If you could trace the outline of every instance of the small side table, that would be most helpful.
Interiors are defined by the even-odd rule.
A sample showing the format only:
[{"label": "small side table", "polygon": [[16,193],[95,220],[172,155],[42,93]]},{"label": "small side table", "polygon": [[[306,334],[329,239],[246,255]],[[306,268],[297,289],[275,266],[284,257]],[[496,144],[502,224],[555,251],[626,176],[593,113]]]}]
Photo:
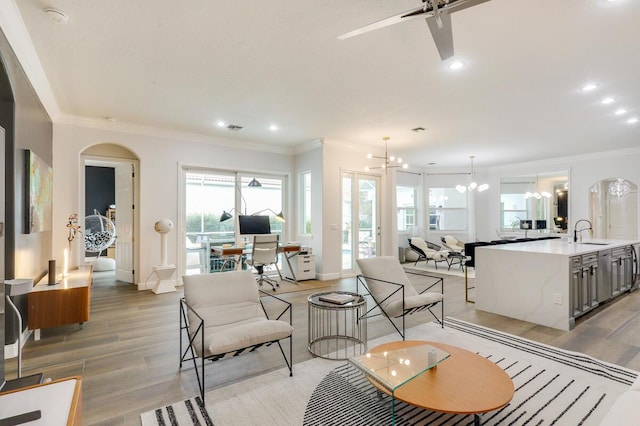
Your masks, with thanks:
[{"label": "small side table", "polygon": [[157,279],[152,290],[156,294],[171,292],[177,291],[174,285],[174,281],[171,279],[177,268],[173,265],[161,265],[159,266],[154,266],[152,273],[156,275]]},{"label": "small side table", "polygon": [[[361,319],[365,314],[367,309],[365,297],[356,293],[341,291],[332,291],[312,294],[308,298],[308,350],[313,354],[321,358],[337,360],[345,360],[353,356],[357,356],[365,353],[367,344],[367,328],[366,319]],[[354,300],[344,304],[338,304],[320,300],[321,296],[335,293],[353,296]]]}]

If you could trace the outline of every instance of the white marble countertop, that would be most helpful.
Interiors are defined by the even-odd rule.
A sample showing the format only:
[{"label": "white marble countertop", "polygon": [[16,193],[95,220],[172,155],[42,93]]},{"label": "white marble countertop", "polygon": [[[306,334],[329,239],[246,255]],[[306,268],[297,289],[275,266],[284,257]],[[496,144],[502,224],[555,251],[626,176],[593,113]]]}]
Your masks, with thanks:
[{"label": "white marble countertop", "polygon": [[554,239],[502,244],[476,247],[476,250],[481,249],[517,252],[522,252],[548,254],[571,256],[631,245],[639,244],[640,242],[635,240],[586,239],[585,237],[582,242],[575,243],[567,240],[567,238],[561,239]]}]

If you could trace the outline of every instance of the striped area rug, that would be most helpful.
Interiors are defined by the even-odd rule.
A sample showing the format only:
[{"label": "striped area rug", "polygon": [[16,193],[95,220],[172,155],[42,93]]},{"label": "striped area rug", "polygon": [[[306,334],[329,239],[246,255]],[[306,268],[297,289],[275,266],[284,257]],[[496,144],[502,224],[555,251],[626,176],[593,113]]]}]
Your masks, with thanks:
[{"label": "striped area rug", "polygon": [[214,424],[208,412],[204,406],[200,397],[192,398],[166,406],[158,408],[154,410],[141,415],[141,420],[143,425],[147,424],[163,426],[191,425],[206,426],[213,426]]},{"label": "striped area rug", "polygon": [[[408,330],[407,339],[437,341],[461,347],[484,356],[504,369],[512,378],[516,390],[513,400],[502,409],[482,415],[480,421],[484,425],[598,425],[617,397],[625,391],[637,376],[637,372],[598,360],[580,353],[566,351],[447,317],[444,330],[432,323],[421,325]],[[390,425],[390,399],[376,393],[365,379],[344,362],[326,360],[318,358],[294,365],[294,376],[289,378],[287,369],[274,371],[209,392],[205,396],[209,419],[198,418],[202,413],[195,399],[191,399],[191,411],[185,401],[141,414],[142,425],[254,425],[258,424],[315,426],[342,425]],[[398,425],[473,425],[473,416],[452,415],[419,409],[401,403],[396,409]],[[369,342],[369,347],[398,340],[397,335],[389,335]],[[186,370],[181,374],[194,374]],[[170,415],[176,420],[170,423]]]},{"label": "striped area rug", "polygon": [[[636,372],[594,359],[583,354],[565,351],[450,318],[445,327],[465,334],[458,336],[467,341],[467,346],[480,348],[476,352],[497,364],[507,372],[514,382],[515,392],[513,400],[501,409],[481,416],[481,424],[486,425],[565,425],[598,424],[616,397],[630,385],[637,376]],[[304,425],[382,425],[391,424],[391,398],[381,394],[357,371],[347,364],[332,370],[316,388],[305,413]],[[464,425],[473,424],[473,416],[441,413],[420,409],[401,402],[396,402],[396,425]],[[484,341],[482,345],[471,343],[479,338]],[[456,342],[445,342],[459,346],[463,346],[456,337]]]}]

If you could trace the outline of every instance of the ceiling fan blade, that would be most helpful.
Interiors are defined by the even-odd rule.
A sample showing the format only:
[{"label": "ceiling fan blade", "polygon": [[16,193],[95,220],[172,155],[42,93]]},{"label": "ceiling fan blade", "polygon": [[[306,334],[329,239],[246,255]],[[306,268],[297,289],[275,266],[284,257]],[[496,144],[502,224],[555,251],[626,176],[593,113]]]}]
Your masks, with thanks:
[{"label": "ceiling fan blade", "polygon": [[447,7],[449,13],[453,13],[488,1],[490,0],[451,0]]},{"label": "ceiling fan blade", "polygon": [[439,24],[435,16],[426,18],[426,22],[428,26],[442,61],[454,56],[453,36],[452,33],[451,17],[447,11],[442,11],[439,15],[440,22]]},{"label": "ceiling fan blade", "polygon": [[341,35],[337,37],[340,41],[346,39],[395,24],[411,20],[415,18],[428,16],[433,14],[432,8],[429,8],[425,11],[423,7],[418,7],[420,8],[410,10],[388,18],[372,23],[357,29]]}]

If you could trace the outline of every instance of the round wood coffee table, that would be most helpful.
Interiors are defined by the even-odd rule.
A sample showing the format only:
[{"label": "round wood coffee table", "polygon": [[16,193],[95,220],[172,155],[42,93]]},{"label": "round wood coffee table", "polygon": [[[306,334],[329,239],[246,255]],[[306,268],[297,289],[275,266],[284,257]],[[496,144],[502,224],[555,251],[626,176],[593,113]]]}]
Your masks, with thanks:
[{"label": "round wood coffee table", "polygon": [[[395,392],[395,398],[413,406],[440,412],[459,414],[473,414],[475,424],[479,425],[479,414],[495,410],[505,406],[512,398],[514,394],[514,385],[508,374],[492,362],[481,356],[461,348],[437,342],[413,341],[398,341],[384,344],[371,349],[371,353],[396,350],[412,346],[427,344],[438,348],[449,353],[449,357],[434,368],[430,369],[398,388]],[[388,393],[381,387],[372,381],[374,385],[384,392]]]}]

